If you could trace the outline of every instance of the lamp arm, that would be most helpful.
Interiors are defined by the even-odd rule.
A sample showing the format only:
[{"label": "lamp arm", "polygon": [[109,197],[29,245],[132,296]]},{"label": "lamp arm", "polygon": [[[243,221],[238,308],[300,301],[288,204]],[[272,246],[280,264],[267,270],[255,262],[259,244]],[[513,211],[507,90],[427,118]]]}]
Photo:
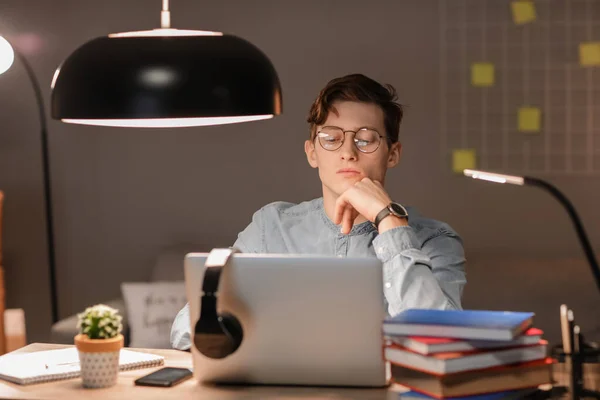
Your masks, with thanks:
[{"label": "lamp arm", "polygon": [[594,276],[598,288],[600,291],[600,269],[592,247],[590,243],[582,223],[574,207],[567,197],[553,185],[547,182],[537,178],[528,177],[524,177],[524,184],[543,188],[549,192],[564,206],[570,217],[574,226],[590,267]]},{"label": "lamp arm", "polygon": [[52,204],[48,143],[48,135],[47,122],[44,103],[40,85],[31,66],[24,55],[9,41],[15,54],[19,60],[24,66],[34,91],[39,115],[39,120],[41,127],[41,137],[42,159],[44,192],[46,223],[46,228],[49,264],[49,272],[52,320],[54,324],[58,319],[57,290],[56,286],[55,247],[53,229]]}]

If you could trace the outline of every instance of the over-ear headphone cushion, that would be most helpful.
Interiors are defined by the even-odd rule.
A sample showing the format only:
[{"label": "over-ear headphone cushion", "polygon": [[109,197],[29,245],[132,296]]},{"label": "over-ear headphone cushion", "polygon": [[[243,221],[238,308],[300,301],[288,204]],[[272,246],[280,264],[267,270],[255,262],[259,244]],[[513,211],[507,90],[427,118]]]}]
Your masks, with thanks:
[{"label": "over-ear headphone cushion", "polygon": [[235,352],[241,344],[243,337],[243,329],[236,317],[228,313],[224,313],[217,316],[208,316],[208,314],[202,315],[196,324],[193,339],[194,345],[199,352],[209,358],[218,359],[224,358]]},{"label": "over-ear headphone cushion", "polygon": [[231,353],[237,350],[241,344],[243,340],[243,329],[241,324],[237,318],[233,315],[224,311],[223,313],[219,314],[219,321],[222,327],[224,332],[231,338],[232,344]]}]

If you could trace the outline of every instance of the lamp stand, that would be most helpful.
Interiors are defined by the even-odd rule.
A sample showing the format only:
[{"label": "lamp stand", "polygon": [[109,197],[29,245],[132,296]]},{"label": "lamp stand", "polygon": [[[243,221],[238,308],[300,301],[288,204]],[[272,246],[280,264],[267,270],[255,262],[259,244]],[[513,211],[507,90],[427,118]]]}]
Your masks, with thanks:
[{"label": "lamp stand", "polygon": [[[583,386],[584,379],[583,372],[583,365],[587,358],[591,358],[600,361],[600,351],[587,344],[580,332],[579,326],[575,325],[571,309],[569,321],[561,325],[563,332],[563,349],[569,349],[562,351],[559,347],[553,351],[553,358],[563,359],[569,374],[569,384],[568,393],[571,400],[583,398],[593,398],[600,399],[600,392],[587,389]],[[550,183],[537,178],[529,177],[523,177],[524,185],[536,186],[546,190],[556,198],[566,210],[573,224],[596,283],[597,287],[600,291],[600,270],[597,260],[582,223],[573,205],[563,193]],[[552,398],[559,394],[568,392],[566,387],[555,386],[548,394],[548,398]],[[565,342],[569,343],[566,347]]]},{"label": "lamp stand", "polygon": [[41,127],[40,132],[42,155],[43,185],[44,191],[44,202],[46,221],[46,229],[49,272],[52,322],[55,323],[58,321],[58,310],[57,297],[56,278],[55,247],[53,229],[52,204],[48,142],[48,134],[47,123],[44,104],[39,82],[36,77],[31,66],[27,60],[13,44],[9,42],[11,45],[16,56],[24,66],[33,88],[39,113],[39,119]]},{"label": "lamp stand", "polygon": [[[586,397],[600,399],[600,392],[587,389],[583,386],[583,364],[588,358],[597,363],[600,362],[600,349],[587,344],[580,333],[580,327],[575,325],[573,311],[563,304],[561,308],[562,355],[559,348],[552,349],[553,358],[563,359],[569,371],[569,389],[565,386],[554,386],[549,390],[536,390],[524,398],[531,399],[546,399],[559,397],[569,392],[569,398],[574,400]],[[508,175],[476,170],[467,169],[463,170],[465,176],[490,182],[522,186],[526,185],[539,187],[547,191],[560,202],[567,212],[573,224],[596,283],[597,287],[600,291],[600,269],[593,250],[581,221],[574,207],[567,197],[553,185],[538,178]]]}]

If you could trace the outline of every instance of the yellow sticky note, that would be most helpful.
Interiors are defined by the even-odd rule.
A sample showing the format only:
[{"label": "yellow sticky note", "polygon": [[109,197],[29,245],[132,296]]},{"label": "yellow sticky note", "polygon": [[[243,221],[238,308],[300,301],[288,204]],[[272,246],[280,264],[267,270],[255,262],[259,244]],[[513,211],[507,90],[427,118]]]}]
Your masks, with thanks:
[{"label": "yellow sticky note", "polygon": [[583,42],[585,43],[580,43],[579,48],[580,64],[583,66],[589,66],[600,65],[600,42]]},{"label": "yellow sticky note", "polygon": [[536,20],[536,10],[533,1],[515,1],[511,2],[511,5],[513,20],[515,24],[524,24],[532,22]]},{"label": "yellow sticky note", "polygon": [[462,174],[464,169],[476,169],[476,153],[475,149],[455,149],[453,151],[452,158],[453,172],[460,174]]},{"label": "yellow sticky note", "polygon": [[471,65],[471,81],[473,86],[477,86],[484,87],[493,86],[495,78],[494,64],[490,63],[475,63]]},{"label": "yellow sticky note", "polygon": [[518,114],[518,130],[522,132],[526,132],[531,133],[536,132],[540,132],[541,118],[541,109],[534,107],[520,107]]}]

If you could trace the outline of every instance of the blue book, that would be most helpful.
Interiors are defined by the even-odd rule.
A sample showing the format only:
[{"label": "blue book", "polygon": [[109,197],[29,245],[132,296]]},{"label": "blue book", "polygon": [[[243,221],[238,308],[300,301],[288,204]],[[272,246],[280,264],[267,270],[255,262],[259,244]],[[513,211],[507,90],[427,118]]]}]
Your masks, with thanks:
[{"label": "blue book", "polygon": [[[523,390],[517,390],[498,392],[460,397],[447,397],[444,399],[459,400],[510,400],[523,399],[527,395],[536,390],[528,389]],[[400,393],[398,398],[402,400],[428,400],[432,399],[434,400],[438,399],[415,391],[409,391],[404,393]]]},{"label": "blue book", "polygon": [[437,337],[456,338],[476,340],[512,340],[521,334],[532,325],[534,313],[528,312],[487,311],[483,310],[442,310],[420,309],[408,309],[391,318],[387,318],[383,324],[383,334],[389,336],[414,336]]}]

